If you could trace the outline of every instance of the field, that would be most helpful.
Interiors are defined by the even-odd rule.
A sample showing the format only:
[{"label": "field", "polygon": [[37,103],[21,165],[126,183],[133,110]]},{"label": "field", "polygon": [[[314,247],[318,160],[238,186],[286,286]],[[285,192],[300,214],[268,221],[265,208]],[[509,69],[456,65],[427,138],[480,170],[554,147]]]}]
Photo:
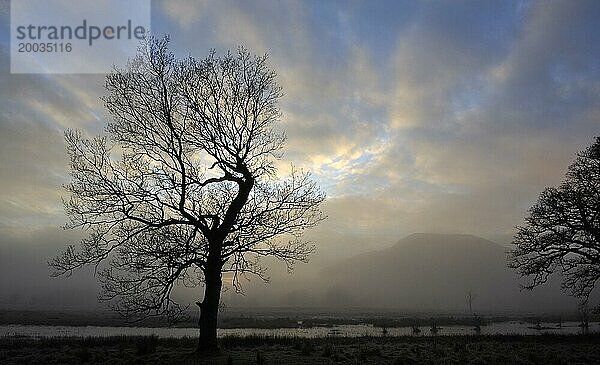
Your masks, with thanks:
[{"label": "field", "polygon": [[195,340],[190,338],[178,339],[160,339],[156,337],[136,337],[46,338],[36,339],[13,337],[0,337],[0,364],[80,364],[84,363],[137,364],[143,363],[178,364],[435,364],[441,363],[458,364],[600,364],[600,335],[595,335],[485,336],[388,337],[378,337],[302,339],[291,337],[227,337],[220,339],[221,352],[215,355],[200,357],[194,354]]},{"label": "field", "polygon": [[[279,311],[270,308],[259,310],[246,309],[230,310],[224,314],[220,314],[218,327],[223,329],[240,328],[297,328],[300,320],[303,327],[368,324],[378,327],[409,327],[415,325],[428,326],[434,323],[441,326],[458,325],[473,325],[477,323],[484,325],[488,323],[516,320],[533,324],[540,322],[580,321],[578,313],[568,313],[561,316],[554,314],[543,314],[538,316],[518,314],[488,314],[477,318],[464,313],[423,313],[368,311],[348,311],[340,313],[332,310],[318,310],[314,309],[294,310],[292,314],[290,309]],[[128,322],[113,312],[105,311],[59,311],[37,310],[12,310],[0,309],[0,325],[18,324],[23,325],[55,325],[78,326],[128,326],[151,327],[168,327],[169,323],[163,319],[151,318],[136,322]],[[173,324],[173,327],[186,327],[195,328],[197,324],[197,313],[191,312],[186,320]],[[593,322],[600,322],[600,315],[591,314],[589,320]]]}]

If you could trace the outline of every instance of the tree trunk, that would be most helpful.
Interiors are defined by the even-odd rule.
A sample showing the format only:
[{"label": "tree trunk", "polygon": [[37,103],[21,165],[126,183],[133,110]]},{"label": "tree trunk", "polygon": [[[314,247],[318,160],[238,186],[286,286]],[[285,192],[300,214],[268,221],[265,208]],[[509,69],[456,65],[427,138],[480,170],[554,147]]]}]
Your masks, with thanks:
[{"label": "tree trunk", "polygon": [[198,352],[213,352],[218,351],[217,334],[217,321],[221,290],[222,286],[221,271],[221,266],[215,263],[207,264],[204,274],[205,278],[205,289],[203,301],[200,305],[199,332]]}]

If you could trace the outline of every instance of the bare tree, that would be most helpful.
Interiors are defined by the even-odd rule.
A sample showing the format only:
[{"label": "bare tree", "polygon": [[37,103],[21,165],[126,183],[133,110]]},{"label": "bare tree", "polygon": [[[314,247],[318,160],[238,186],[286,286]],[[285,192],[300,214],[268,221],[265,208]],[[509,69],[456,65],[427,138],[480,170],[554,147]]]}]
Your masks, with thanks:
[{"label": "bare tree", "polygon": [[588,298],[600,276],[600,137],[596,137],[594,143],[584,151],[580,152],[575,160],[569,167],[564,181],[560,186],[548,188],[543,191],[537,201],[529,211],[529,216],[525,219],[526,225],[518,227],[513,243],[515,247],[509,254],[509,265],[517,270],[522,276],[531,277],[531,281],[523,287],[532,289],[546,282],[551,274],[558,271],[562,274],[564,289],[570,290],[573,295],[587,302]]},{"label": "bare tree", "polygon": [[471,289],[469,289],[466,294],[466,299],[470,314],[471,313],[473,313],[473,302],[476,300],[477,296],[473,293]]},{"label": "bare tree", "polygon": [[71,195],[64,205],[69,219],[67,228],[82,228],[90,232],[79,247],[70,246],[51,262],[56,275],[69,274],[74,270],[87,265],[95,265],[103,287],[101,298],[119,312],[132,319],[163,315],[172,320],[178,319],[186,307],[177,303],[171,295],[176,285],[204,285],[204,296],[198,303],[200,310],[198,351],[213,350],[217,347],[216,331],[223,272],[232,273],[234,287],[241,291],[240,278],[251,274],[267,280],[260,258],[270,256],[283,260],[291,271],[294,262],[307,260],[315,246],[302,239],[303,231],[325,219],[319,207],[325,198],[309,175],[292,167],[288,177],[278,178],[276,163],[282,158],[284,135],[275,130],[281,115],[276,103],[283,93],[275,80],[275,73],[266,66],[266,56],[256,57],[241,49],[218,58],[214,52],[204,59],[187,58],[178,61],[168,49],[168,38],[152,39],[140,47],[137,57],[124,69],[116,68],[107,76],[105,104],[113,119],[106,127],[107,136],[87,138],[79,131],[66,131],[66,143],[70,161],[72,181],[65,188]]},{"label": "bare tree", "polygon": [[580,317],[580,325],[582,332],[582,333],[587,334],[589,331],[589,326],[590,308],[589,308],[587,300],[585,300],[578,303],[578,313]]}]

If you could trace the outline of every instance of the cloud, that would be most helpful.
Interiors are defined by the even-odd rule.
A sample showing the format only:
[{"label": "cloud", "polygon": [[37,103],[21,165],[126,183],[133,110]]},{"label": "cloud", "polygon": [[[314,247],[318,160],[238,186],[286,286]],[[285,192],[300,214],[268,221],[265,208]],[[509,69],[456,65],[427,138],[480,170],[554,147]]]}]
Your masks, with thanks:
[{"label": "cloud", "polygon": [[[0,168],[0,218],[3,223],[17,226],[46,225],[51,224],[55,226],[64,223],[64,218],[61,200],[62,184],[68,182],[67,161],[63,138],[63,131],[68,128],[81,128],[92,133],[100,133],[104,127],[104,122],[99,119],[106,116],[99,99],[102,76],[94,75],[19,75],[2,72],[0,76]],[[0,59],[8,61],[6,48],[0,48]],[[2,69],[8,70],[7,64],[2,64]]]},{"label": "cloud", "polygon": [[204,0],[165,0],[160,2],[162,10],[168,17],[175,21],[185,30],[189,29],[192,25],[200,20],[203,14],[204,7],[207,7],[209,2]]},{"label": "cloud", "polygon": [[[183,1],[161,3],[155,18],[159,30],[166,18],[180,23],[180,30],[173,29],[176,52],[186,51],[177,47],[213,44],[224,50],[244,43],[254,53],[269,52],[271,65],[277,71],[286,96],[281,103],[288,140],[286,157],[299,166],[313,171],[331,197],[343,199],[366,199],[376,204],[393,204],[391,217],[419,212],[419,217],[436,216],[433,212],[450,201],[479,201],[484,193],[496,198],[487,205],[505,206],[504,216],[515,216],[498,225],[507,232],[519,218],[524,204],[516,198],[531,202],[537,190],[547,184],[556,183],[574,152],[584,146],[596,120],[598,95],[597,46],[587,47],[590,37],[598,37],[586,24],[592,23],[595,9],[588,9],[586,3],[553,3],[549,6],[524,7],[514,3],[492,4],[458,4],[436,3],[411,7],[397,28],[386,29],[396,37],[386,36],[384,44],[378,44],[377,34],[358,33],[366,9],[326,7],[315,9],[310,4],[258,2],[251,5],[236,2],[196,3]],[[43,156],[23,156],[23,161],[44,161],[47,155],[57,162],[61,154],[60,131],[77,126],[98,133],[107,117],[97,98],[102,92],[101,77],[66,76],[62,77],[2,75],[6,83],[2,119],[12,123],[35,120],[28,135],[22,135],[22,144],[34,144],[38,135],[54,136]],[[378,222],[405,233],[428,228],[408,220],[401,226],[383,217]],[[46,184],[53,187],[65,175],[58,163]],[[28,207],[23,198],[10,200],[10,204]],[[459,223],[461,212],[453,215],[452,225]],[[560,21],[561,14],[570,14],[567,23]],[[205,29],[206,38],[192,36]],[[514,201],[510,208],[500,202]],[[19,183],[6,183],[18,190]],[[23,177],[35,173],[23,170]],[[387,47],[388,52],[372,53]],[[464,203],[477,209],[477,204]]]},{"label": "cloud", "polygon": [[[552,7],[538,6],[504,13],[507,30],[499,30],[495,36],[486,20],[494,14],[453,9],[449,16],[443,4],[427,9],[408,30],[399,34],[395,53],[389,59],[389,68],[379,72],[389,72],[390,83],[382,82],[381,76],[373,88],[379,92],[381,102],[377,104],[388,126],[374,126],[386,135],[373,157],[365,160],[350,174],[346,167],[334,185],[338,194],[345,193],[332,205],[344,207],[329,216],[343,215],[346,222],[360,222],[364,231],[392,231],[400,235],[418,231],[472,232],[490,237],[509,236],[539,192],[546,186],[559,183],[568,164],[576,152],[591,142],[591,135],[597,133],[598,101],[597,48],[586,46],[592,37],[586,24],[593,23],[594,9],[557,2]],[[377,145],[376,139],[365,139],[364,150]],[[562,14],[569,14],[569,24],[558,26]],[[572,72],[556,72],[556,64]],[[318,144],[326,133],[322,133],[313,142]],[[444,18],[453,15],[459,18],[449,22]],[[339,175],[322,169],[329,177]],[[364,219],[363,212],[367,212],[373,219]],[[577,95],[566,98],[565,93]]]}]

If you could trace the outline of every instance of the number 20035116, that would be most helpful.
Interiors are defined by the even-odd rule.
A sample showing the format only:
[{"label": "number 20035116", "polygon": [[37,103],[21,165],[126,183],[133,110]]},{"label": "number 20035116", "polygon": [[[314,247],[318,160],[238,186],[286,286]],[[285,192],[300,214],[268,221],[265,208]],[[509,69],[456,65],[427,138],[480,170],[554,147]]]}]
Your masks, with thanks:
[{"label": "number 20035116", "polygon": [[18,43],[18,52],[24,53],[22,52],[28,53],[32,52],[37,53],[37,52],[44,53],[50,53],[57,52],[55,53],[68,52],[72,51],[72,43],[56,43],[48,42],[46,43]]}]

